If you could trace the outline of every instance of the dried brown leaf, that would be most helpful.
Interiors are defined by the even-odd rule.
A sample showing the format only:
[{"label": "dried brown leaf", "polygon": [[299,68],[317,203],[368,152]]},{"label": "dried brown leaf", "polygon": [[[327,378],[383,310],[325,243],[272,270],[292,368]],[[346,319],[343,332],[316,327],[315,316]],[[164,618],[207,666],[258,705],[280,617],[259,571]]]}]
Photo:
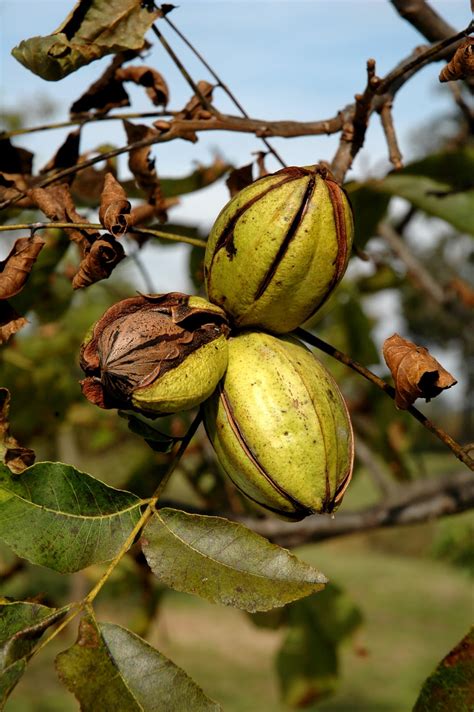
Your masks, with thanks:
[{"label": "dried brown leaf", "polygon": [[439,82],[445,82],[468,78],[474,76],[474,38],[466,38],[459,46],[452,58],[439,74]]},{"label": "dried brown leaf", "polygon": [[251,163],[232,170],[226,180],[226,184],[232,197],[253,182],[253,163]]},{"label": "dried brown leaf", "polygon": [[29,197],[27,196],[18,199],[19,195],[27,192],[30,188],[31,176],[24,174],[15,174],[1,173],[0,171],[0,201],[8,201],[15,200],[16,207],[27,208],[35,207],[34,205]]},{"label": "dried brown leaf", "polygon": [[[147,196],[149,204],[153,205],[156,217],[161,221],[166,221],[167,217],[163,196],[159,179],[155,169],[155,161],[151,157],[151,150],[150,146],[145,146],[141,148],[132,149],[129,153],[128,167],[134,176],[137,186],[145,192]],[[128,142],[132,143],[160,135],[159,132],[149,126],[133,124],[127,121],[123,122],[127,135]]]},{"label": "dried brown leaf", "polygon": [[[67,222],[84,222],[84,218],[77,212],[71,195],[69,186],[66,183],[50,185],[46,188],[35,188],[30,191],[29,195],[39,209],[52,221]],[[98,234],[96,231],[89,229],[78,229],[68,228],[67,232],[69,239],[79,245],[80,249],[84,252],[92,241],[97,238]]]},{"label": "dried brown leaf", "polygon": [[0,140],[0,172],[10,174],[14,174],[31,175],[32,171],[32,163],[34,154],[27,150],[19,147],[13,146],[9,138]]},{"label": "dried brown leaf", "polygon": [[17,441],[10,433],[9,419],[10,401],[10,394],[8,389],[2,387],[0,390],[0,460],[4,462],[14,474],[18,474],[35,462],[35,455],[34,451],[28,448],[21,447]]},{"label": "dried brown leaf", "polygon": [[0,345],[8,341],[10,337],[16,333],[28,323],[27,319],[17,313],[17,311],[6,300],[0,301]]},{"label": "dried brown leaf", "polygon": [[114,58],[97,81],[92,84],[71,106],[70,111],[71,115],[75,115],[88,112],[94,109],[96,114],[101,115],[108,113],[111,109],[123,107],[130,105],[129,97],[123,86],[123,82],[116,78],[116,72],[127,59],[137,56],[139,52],[131,52],[129,53],[118,53]]},{"label": "dried brown leaf", "polygon": [[116,237],[122,235],[127,231],[129,216],[131,209],[131,205],[127,198],[124,190],[112,173],[107,173],[105,177],[104,186],[101,197],[99,213],[99,220],[104,227]]},{"label": "dried brown leaf", "polygon": [[[198,95],[194,94],[184,107],[183,110],[176,115],[176,119],[205,119],[210,118],[210,115],[206,108],[202,106],[201,100]],[[197,87],[204,98],[210,103],[212,103],[214,85],[206,81],[201,80],[197,83]]]},{"label": "dried brown leaf", "polygon": [[[56,153],[40,171],[40,175],[51,171],[60,170],[71,167],[77,164],[79,156],[81,126],[79,128],[69,133],[62,145],[58,149]],[[71,183],[74,178],[73,174],[66,178],[66,182]]]},{"label": "dried brown leaf", "polygon": [[108,278],[115,267],[125,256],[122,245],[114,239],[112,235],[104,235],[93,242],[87,249],[81,262],[77,273],[73,279],[72,285],[74,289],[86,287],[102,279]]},{"label": "dried brown leaf", "polygon": [[260,178],[265,176],[269,174],[268,170],[266,169],[265,162],[265,158],[269,153],[264,151],[259,151],[255,153],[257,157],[256,161],[258,169],[258,177]]},{"label": "dried brown leaf", "polygon": [[44,240],[38,236],[34,236],[29,238],[18,238],[15,242],[13,247],[6,259],[0,262],[0,299],[7,299],[19,293],[27,280],[35,262],[41,250],[45,244]]},{"label": "dried brown leaf", "polygon": [[443,390],[451,387],[457,383],[453,376],[440,365],[438,361],[430,355],[428,349],[419,346],[401,337],[396,333],[384,342],[383,349],[383,356],[392,374],[395,384],[396,395],[395,402],[398,408],[407,409],[418,398],[422,397],[428,401],[438,395]]},{"label": "dried brown leaf", "polygon": [[116,69],[115,78],[122,82],[130,81],[145,88],[147,94],[154,105],[159,106],[166,106],[169,98],[169,91],[166,82],[160,73],[154,69],[146,66],[134,66],[130,67]]}]

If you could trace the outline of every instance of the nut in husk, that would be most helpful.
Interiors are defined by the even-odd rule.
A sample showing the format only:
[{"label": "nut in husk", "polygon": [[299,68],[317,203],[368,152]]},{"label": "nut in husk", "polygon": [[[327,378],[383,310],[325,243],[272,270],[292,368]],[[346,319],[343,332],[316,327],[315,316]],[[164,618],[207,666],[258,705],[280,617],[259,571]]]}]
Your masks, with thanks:
[{"label": "nut in husk", "polygon": [[132,409],[151,415],[160,415],[188,409],[198,405],[211,395],[226,369],[228,356],[227,341],[229,330],[226,317],[221,309],[201,298],[177,293],[160,295],[142,295],[122,300],[107,310],[92,329],[81,350],[81,366],[87,376],[81,383],[84,395],[92,402],[104,408]]},{"label": "nut in husk", "polygon": [[206,285],[210,301],[222,307],[231,317],[237,327],[260,327],[278,333],[291,331],[312,316],[331,294],[346,270],[353,238],[353,222],[351,206],[344,191],[325,169],[316,165],[307,167],[289,167],[255,181],[232,198],[219,215],[210,233],[205,258]]},{"label": "nut in husk", "polygon": [[222,466],[237,487],[252,501],[286,519],[298,520],[312,513],[334,511],[339,505],[351,478],[353,463],[353,435],[348,411],[336,383],[324,367],[305,346],[292,337],[277,337],[258,332],[247,332],[229,340],[229,362],[225,377],[214,394],[204,405],[204,419],[207,432]]}]

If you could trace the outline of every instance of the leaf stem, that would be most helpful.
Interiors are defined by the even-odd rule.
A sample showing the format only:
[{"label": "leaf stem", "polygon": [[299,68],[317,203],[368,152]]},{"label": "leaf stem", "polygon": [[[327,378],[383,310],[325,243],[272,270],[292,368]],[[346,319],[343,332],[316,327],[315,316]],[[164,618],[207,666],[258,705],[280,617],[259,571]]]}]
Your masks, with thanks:
[{"label": "leaf stem", "polygon": [[[336,359],[361,375],[387,394],[390,398],[395,399],[395,389],[371,371],[331,345],[314,335],[301,328],[297,328],[293,333],[298,337]],[[447,447],[451,449],[458,459],[462,461],[468,468],[474,471],[474,460],[469,456],[464,448],[449,435],[430,420],[414,406],[410,406],[407,411],[426,428],[439,438]]]},{"label": "leaf stem", "polygon": [[166,472],[152,496],[144,512],[124,543],[116,557],[111,561],[107,569],[96,584],[82,601],[83,607],[91,603],[95,599],[112,572],[133,543],[135,538],[153,514],[157,503],[164,489],[201,422],[202,418],[201,410],[199,411],[190,426],[187,432],[176,451],[172,459]]},{"label": "leaf stem", "polygon": [[162,493],[202,420],[202,413],[199,411],[179,445],[172,459],[166,472],[151,498],[141,501],[147,505],[140,518],[119,551],[97,583],[81,601],[72,602],[65,607],[66,609],[73,608],[70,614],[45,638],[41,642],[28,656],[28,660],[38,653],[60,633],[81,611],[90,606],[108,579],[112,572],[131,546],[137,535],[153,514],[157,503]]},{"label": "leaf stem", "polygon": [[[59,222],[36,222],[34,223],[10,224],[0,225],[0,232],[6,232],[12,230],[27,230],[35,232],[41,229],[57,228],[58,229],[85,229],[106,230],[101,224],[84,222],[85,223]],[[148,235],[175,242],[181,242],[205,249],[206,247],[206,241],[201,239],[177,234],[151,228],[139,228],[131,227],[126,231],[133,234]]]}]

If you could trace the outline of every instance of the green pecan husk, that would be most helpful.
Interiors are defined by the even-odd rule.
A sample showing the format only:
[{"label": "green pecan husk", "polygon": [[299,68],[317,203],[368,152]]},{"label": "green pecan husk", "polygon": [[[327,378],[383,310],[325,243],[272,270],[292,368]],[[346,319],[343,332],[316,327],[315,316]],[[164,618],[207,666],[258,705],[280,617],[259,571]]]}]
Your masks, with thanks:
[{"label": "green pecan husk", "polygon": [[205,260],[206,283],[209,300],[223,308],[230,315],[236,327],[260,327],[280,334],[291,331],[308,319],[321,307],[340,281],[346,269],[353,241],[353,222],[351,206],[345,192],[323,167],[317,165],[305,167],[289,167],[255,181],[232,198],[218,216],[209,237]]},{"label": "green pecan husk", "polygon": [[227,337],[229,333],[227,318],[220,308],[201,298],[178,293],[142,295],[122,300],[108,309],[92,329],[81,350],[80,364],[87,376],[81,383],[83,393],[90,401],[103,408],[131,409],[151,415],[174,413],[192,408],[203,402],[215,389],[227,366]]},{"label": "green pecan husk", "polygon": [[246,332],[229,340],[229,359],[227,371],[216,392],[203,406],[206,430],[222,467],[237,487],[252,501],[283,518],[297,520],[313,513],[332,512],[339,506],[352,474],[354,452],[352,428],[347,408],[336,383],[325,368],[303,344],[291,337],[276,337],[262,332]]}]

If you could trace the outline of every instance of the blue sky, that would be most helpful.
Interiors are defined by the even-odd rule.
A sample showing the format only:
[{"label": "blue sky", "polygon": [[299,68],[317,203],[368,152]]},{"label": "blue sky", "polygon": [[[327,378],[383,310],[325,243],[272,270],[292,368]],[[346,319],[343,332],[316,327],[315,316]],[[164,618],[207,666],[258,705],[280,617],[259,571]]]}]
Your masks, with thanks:
[{"label": "blue sky", "polygon": [[[365,87],[365,61],[370,57],[376,58],[378,74],[383,75],[424,40],[408,23],[400,19],[388,0],[314,0],[302,1],[180,0],[178,9],[173,12],[172,19],[204,55],[234,92],[251,116],[264,119],[320,119],[332,116]],[[24,38],[51,33],[65,19],[73,4],[71,0],[0,0],[0,81],[4,107],[11,109],[18,107],[31,116],[29,124],[38,123],[37,109],[45,97],[56,106],[55,120],[66,119],[69,106],[99,75],[111,59],[106,58],[81,69],[60,82],[46,82],[28,71],[11,57],[10,50]],[[408,159],[417,152],[411,137],[432,116],[451,107],[450,93],[437,82],[439,65],[431,65],[423,70],[400,91],[395,100],[394,116],[404,157]],[[209,132],[202,134],[198,144],[177,141],[154,148],[157,167],[161,175],[182,175],[192,170],[195,161],[208,162],[216,149],[237,166],[250,162],[252,151],[260,150],[262,144],[252,136]],[[207,230],[228,198],[227,189],[221,184],[189,196],[171,215],[173,220],[197,223]],[[310,164],[322,159],[330,160],[337,145],[338,136],[272,140],[288,164]],[[373,117],[364,148],[355,162],[353,175],[382,174],[389,169],[386,147],[378,119]],[[154,45],[147,62],[163,73],[171,89],[170,108],[180,109],[190,96],[189,88],[162,48],[151,34]],[[43,164],[66,136],[66,129],[17,138],[16,143],[36,152],[36,169]],[[120,122],[108,122],[101,125],[90,125],[83,130],[82,151],[90,150],[104,142],[123,145],[126,139]],[[469,0],[433,0],[432,4],[457,30],[465,27],[470,19]],[[169,28],[163,25],[163,31],[195,79],[209,78],[205,71]],[[135,110],[153,110],[142,91],[132,88],[130,92]],[[222,93],[216,93],[216,102],[221,110],[236,112]],[[180,246],[165,259],[184,259],[187,248]],[[166,275],[177,274],[171,266],[161,278],[160,288],[172,288]],[[125,158],[121,163],[121,177],[125,177],[127,169]],[[270,159],[267,167],[274,171],[279,166]]]}]

